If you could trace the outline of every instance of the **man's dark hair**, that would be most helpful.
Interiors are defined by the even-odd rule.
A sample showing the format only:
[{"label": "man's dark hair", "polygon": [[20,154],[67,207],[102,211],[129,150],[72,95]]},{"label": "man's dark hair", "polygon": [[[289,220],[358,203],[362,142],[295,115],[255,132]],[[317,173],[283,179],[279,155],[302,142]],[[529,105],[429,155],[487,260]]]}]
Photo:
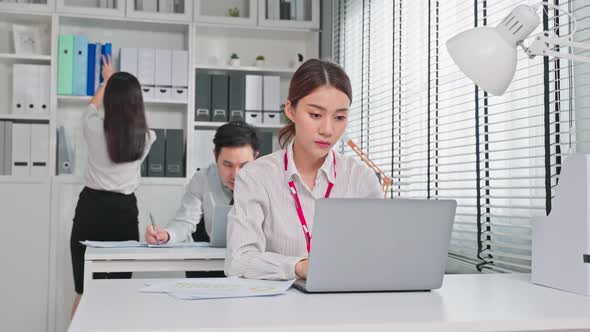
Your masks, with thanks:
[{"label": "man's dark hair", "polygon": [[258,136],[257,131],[254,127],[242,121],[233,121],[219,127],[217,130],[213,140],[215,153],[215,157],[217,158],[220,152],[223,147],[241,147],[249,145],[252,147],[255,155],[259,151],[260,145],[260,140]]}]

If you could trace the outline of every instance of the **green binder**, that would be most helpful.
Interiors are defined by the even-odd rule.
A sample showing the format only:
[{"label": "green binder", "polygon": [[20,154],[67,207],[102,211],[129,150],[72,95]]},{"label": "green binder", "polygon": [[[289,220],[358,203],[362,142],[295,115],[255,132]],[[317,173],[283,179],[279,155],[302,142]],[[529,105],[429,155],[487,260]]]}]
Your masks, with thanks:
[{"label": "green binder", "polygon": [[58,42],[58,80],[57,93],[60,95],[73,95],[73,63],[74,57],[73,53],[74,45],[74,35],[60,35]]}]

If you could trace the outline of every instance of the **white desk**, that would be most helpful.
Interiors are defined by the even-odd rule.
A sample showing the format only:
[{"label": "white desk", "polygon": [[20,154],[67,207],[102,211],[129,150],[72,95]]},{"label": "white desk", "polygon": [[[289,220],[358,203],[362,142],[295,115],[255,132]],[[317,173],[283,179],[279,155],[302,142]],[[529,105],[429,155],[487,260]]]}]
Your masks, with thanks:
[{"label": "white desk", "polygon": [[93,282],[92,273],[99,272],[127,272],[152,271],[223,271],[225,255],[225,248],[198,247],[192,248],[99,248],[87,247],[85,255],[84,278],[84,285],[88,285]]},{"label": "white desk", "polygon": [[305,294],[293,289],[284,295],[275,297],[187,301],[177,300],[164,294],[146,294],[138,292],[145,280],[99,280],[86,292],[70,327],[70,331],[206,331],[221,330],[258,331],[367,331],[421,331],[426,330],[449,331],[514,331],[590,329],[590,298],[539,286],[529,283],[529,275],[450,275],[446,276],[442,289],[430,292],[406,293]]}]

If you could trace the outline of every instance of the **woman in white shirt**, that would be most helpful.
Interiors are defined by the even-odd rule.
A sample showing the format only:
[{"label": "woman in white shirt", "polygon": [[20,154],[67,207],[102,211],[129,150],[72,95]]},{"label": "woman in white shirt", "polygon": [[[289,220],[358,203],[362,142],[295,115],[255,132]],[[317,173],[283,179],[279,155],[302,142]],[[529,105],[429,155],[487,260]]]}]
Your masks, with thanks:
[{"label": "woman in white shirt", "polygon": [[[110,241],[139,240],[137,201],[134,193],[139,184],[141,163],[145,159],[156,136],[147,126],[141,88],[137,79],[131,74],[124,72],[113,73],[110,55],[108,60],[102,57],[103,65],[102,73],[104,81],[95,94],[83,116],[82,127],[88,150],[88,162],[85,177],[85,186],[80,194],[75,213],[70,242],[76,297],[72,311],[73,316],[83,291],[84,260],[85,248],[80,242],[86,240]],[[130,278],[132,273],[99,274],[98,278]],[[104,98],[104,112],[100,109]]]},{"label": "woman in white shirt", "polygon": [[312,243],[313,218],[316,199],[323,198],[363,197],[378,198],[383,196],[377,177],[370,168],[355,158],[341,155],[332,150],[346,129],[352,97],[350,79],[341,67],[331,62],[312,59],[300,66],[291,79],[285,113],[292,123],[281,130],[279,140],[283,149],[249,163],[238,173],[234,193],[234,206],[228,217],[228,245],[226,253],[225,275],[264,279],[283,279],[306,278],[308,263],[307,257]]}]

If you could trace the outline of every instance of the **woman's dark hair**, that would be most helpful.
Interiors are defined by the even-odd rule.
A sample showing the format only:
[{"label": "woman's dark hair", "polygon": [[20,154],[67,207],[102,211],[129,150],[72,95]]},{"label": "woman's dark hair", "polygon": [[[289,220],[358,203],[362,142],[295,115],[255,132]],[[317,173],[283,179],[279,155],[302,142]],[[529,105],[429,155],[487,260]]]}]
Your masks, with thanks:
[{"label": "woman's dark hair", "polygon": [[233,121],[219,127],[216,132],[213,140],[215,156],[217,158],[223,147],[234,147],[251,146],[255,154],[259,151],[260,145],[260,141],[256,129],[243,121]]},{"label": "woman's dark hair", "polygon": [[105,111],[104,128],[108,153],[112,162],[117,163],[122,163],[135,161],[141,158],[143,154],[147,138],[148,129],[146,120],[141,87],[139,82],[135,76],[126,72],[117,72],[112,75],[106,85],[104,96],[104,107]]},{"label": "woman's dark hair", "polygon": [[[298,101],[310,94],[317,89],[323,86],[328,86],[336,88],[348,96],[349,99],[352,103],[352,90],[350,80],[343,68],[337,64],[329,61],[316,59],[310,59],[301,65],[294,74],[290,82],[288,99],[293,107],[297,107]],[[291,122],[279,131],[279,142],[282,149],[295,137],[295,124]]]}]

